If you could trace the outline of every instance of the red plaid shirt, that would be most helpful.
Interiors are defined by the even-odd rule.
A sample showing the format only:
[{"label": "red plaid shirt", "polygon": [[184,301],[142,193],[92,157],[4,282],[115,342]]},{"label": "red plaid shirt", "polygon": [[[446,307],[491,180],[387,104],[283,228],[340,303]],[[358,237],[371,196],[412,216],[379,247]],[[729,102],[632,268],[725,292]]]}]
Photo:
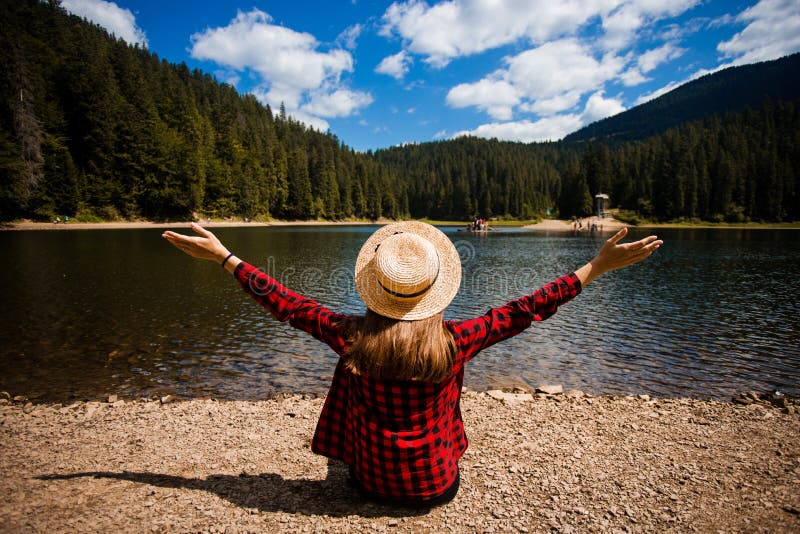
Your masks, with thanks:
[{"label": "red plaid shirt", "polygon": [[488,311],[485,315],[466,321],[445,320],[444,326],[453,334],[458,350],[453,372],[450,377],[438,383],[373,379],[363,374],[353,374],[345,364],[349,344],[342,331],[347,316],[330,311],[312,300],[297,294],[253,266],[242,261],[233,274],[245,290],[278,319],[307,332],[330,347],[340,356],[312,443],[313,452],[342,461],[349,465],[364,488],[380,497],[424,500],[438,496],[453,484],[458,474],[457,462],[468,446],[459,405],[465,364],[483,349],[519,333],[536,321],[544,320],[555,313],[559,305],[566,303],[581,292],[581,283],[574,273],[567,274],[524,297]]}]

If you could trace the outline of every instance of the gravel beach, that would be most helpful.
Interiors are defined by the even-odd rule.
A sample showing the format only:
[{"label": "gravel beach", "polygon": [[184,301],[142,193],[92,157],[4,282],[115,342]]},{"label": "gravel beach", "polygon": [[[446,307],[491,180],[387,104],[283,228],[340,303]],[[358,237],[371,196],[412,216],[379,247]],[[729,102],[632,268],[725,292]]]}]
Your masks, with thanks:
[{"label": "gravel beach", "polygon": [[800,532],[800,418],[791,405],[782,409],[758,401],[748,405],[687,399],[651,399],[647,397],[588,397],[575,392],[556,395],[494,395],[466,391],[461,403],[470,446],[461,463],[461,490],[454,501],[434,510],[414,511],[362,502],[346,483],[346,468],[310,453],[309,445],[323,400],[298,396],[254,402],[199,400],[161,403],[147,400],[76,403],[68,406],[31,404],[22,399],[0,399],[2,498],[0,505],[1,532],[36,531],[205,531],[214,532],[273,531],[484,532],[668,532]]}]

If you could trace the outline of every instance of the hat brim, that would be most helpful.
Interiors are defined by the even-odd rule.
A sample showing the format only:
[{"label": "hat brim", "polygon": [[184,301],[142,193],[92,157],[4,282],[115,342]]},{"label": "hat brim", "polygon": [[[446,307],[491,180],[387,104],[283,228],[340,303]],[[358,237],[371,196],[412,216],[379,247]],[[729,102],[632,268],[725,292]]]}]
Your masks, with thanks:
[{"label": "hat brim", "polygon": [[[356,287],[365,305],[373,312],[389,318],[405,320],[418,320],[433,316],[446,308],[457,294],[461,279],[461,264],[458,252],[451,240],[441,231],[429,224],[416,221],[405,221],[386,225],[372,234],[363,245],[356,260],[355,273]],[[422,297],[415,299],[403,299],[392,296],[381,286],[375,272],[376,266],[374,261],[377,247],[382,241],[399,232],[406,232],[418,235],[428,240],[434,247],[439,258],[439,274],[429,290]]]}]

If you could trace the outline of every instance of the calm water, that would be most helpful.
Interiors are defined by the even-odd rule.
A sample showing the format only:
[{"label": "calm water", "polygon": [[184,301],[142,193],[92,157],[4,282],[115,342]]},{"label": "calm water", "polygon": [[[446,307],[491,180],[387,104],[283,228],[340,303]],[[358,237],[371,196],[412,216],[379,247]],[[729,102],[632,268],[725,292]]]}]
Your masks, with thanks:
[{"label": "calm water", "polygon": [[[4,263],[0,276],[0,389],[56,402],[116,393],[125,396],[167,394],[253,400],[281,392],[325,393],[337,357],[311,337],[276,321],[245,295],[227,273],[211,263],[191,260],[160,239],[161,230],[88,230],[70,231],[0,232]],[[466,385],[476,389],[525,381],[530,384],[557,383],[597,393],[648,393],[656,395],[725,398],[746,389],[778,389],[800,395],[800,266],[800,231],[664,229],[665,245],[646,263],[601,277],[548,321],[537,323],[523,334],[483,352],[468,367]],[[450,318],[469,318],[519,296],[586,262],[601,245],[601,238],[512,230],[480,237],[445,228],[461,253],[464,269],[463,287],[447,313]],[[263,268],[293,288],[339,311],[362,313],[351,273],[359,247],[375,227],[350,227],[259,227],[217,230],[217,234],[238,255]]]}]

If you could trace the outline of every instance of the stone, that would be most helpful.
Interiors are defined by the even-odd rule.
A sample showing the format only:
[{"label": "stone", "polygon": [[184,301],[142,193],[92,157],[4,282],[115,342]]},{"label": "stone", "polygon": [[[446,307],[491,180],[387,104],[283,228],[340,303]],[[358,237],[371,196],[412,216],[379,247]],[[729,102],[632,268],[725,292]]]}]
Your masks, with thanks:
[{"label": "stone", "polygon": [[35,405],[32,404],[34,403],[29,402],[24,405],[23,410],[24,414],[29,414],[35,410]]},{"label": "stone", "polygon": [[793,415],[797,412],[795,406],[789,405],[784,407],[781,411],[785,414]]},{"label": "stone", "polygon": [[554,395],[563,393],[563,389],[562,385],[558,384],[552,385],[554,384],[547,384],[536,387],[536,393],[544,393],[548,395]]},{"label": "stone", "polygon": [[116,395],[109,395],[107,399],[107,402],[110,404],[117,402],[118,398],[118,396]]},{"label": "stone", "polygon": [[637,397],[641,400],[648,401],[652,398],[649,395],[645,394],[641,394]]},{"label": "stone", "polygon": [[163,404],[167,404],[173,402],[176,398],[172,395],[165,395],[160,398],[160,402],[163,406]]},{"label": "stone", "polygon": [[566,392],[565,395],[568,398],[581,398],[585,396],[585,394],[583,391],[575,389],[571,389]]},{"label": "stone", "polygon": [[11,396],[9,392],[5,391],[1,391],[0,393],[0,397],[5,399],[7,400],[11,400]]},{"label": "stone", "polygon": [[24,402],[28,400],[26,396],[20,395],[16,395],[18,396],[14,396],[12,400],[15,402],[20,402],[20,403]]},{"label": "stone", "polygon": [[496,400],[500,400],[511,403],[518,402],[529,401],[533,400],[533,396],[530,394],[518,394],[509,392],[505,392],[501,390],[490,390],[485,393]]}]

